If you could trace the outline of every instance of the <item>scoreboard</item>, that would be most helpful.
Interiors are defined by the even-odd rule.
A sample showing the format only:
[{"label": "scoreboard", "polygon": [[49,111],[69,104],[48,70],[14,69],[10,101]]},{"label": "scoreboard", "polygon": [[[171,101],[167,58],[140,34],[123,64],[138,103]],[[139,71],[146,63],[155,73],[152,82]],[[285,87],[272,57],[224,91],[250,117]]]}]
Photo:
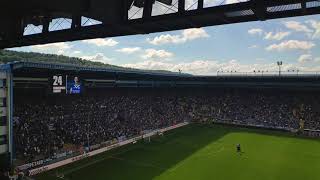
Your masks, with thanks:
[{"label": "scoreboard", "polygon": [[59,74],[57,74],[52,76],[51,81],[52,89],[52,93],[57,94],[80,94],[82,91],[82,83],[80,78],[78,77],[80,76],[71,76]]},{"label": "scoreboard", "polygon": [[51,92],[56,93],[66,93],[66,78],[62,75],[53,75],[52,78],[52,83],[51,83],[53,88],[52,89],[53,91]]}]

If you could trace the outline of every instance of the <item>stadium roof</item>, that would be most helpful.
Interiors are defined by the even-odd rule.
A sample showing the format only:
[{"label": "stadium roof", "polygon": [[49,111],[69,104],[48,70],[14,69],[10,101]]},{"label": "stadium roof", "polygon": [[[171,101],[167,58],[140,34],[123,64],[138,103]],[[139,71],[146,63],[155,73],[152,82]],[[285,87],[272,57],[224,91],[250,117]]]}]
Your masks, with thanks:
[{"label": "stadium roof", "polygon": [[137,69],[110,67],[111,68],[106,67],[100,68],[102,67],[89,67],[76,65],[68,64],[47,63],[27,62],[26,62],[17,61],[9,63],[0,65],[0,69],[5,70],[12,70],[13,72],[20,69],[47,69],[54,70],[71,71],[82,72],[80,71],[93,72],[118,73],[135,74],[159,76],[170,76],[189,77],[193,75],[189,74],[181,73],[167,71],[145,70],[141,70]]},{"label": "stadium roof", "polygon": [[[1,4],[0,9],[0,19],[1,23],[0,32],[0,48],[16,47],[57,42],[109,37],[151,33],[184,29],[189,28],[202,27],[245,22],[256,21],[263,21],[271,19],[300,16],[319,14],[320,6],[319,0],[255,0],[233,1],[238,3],[228,4],[225,0],[206,8],[204,0],[196,0],[192,6],[188,7],[186,0],[88,0],[56,0],[52,1],[34,0],[25,1],[17,0],[11,0]],[[162,9],[156,8],[159,3],[162,8],[166,7],[164,12],[155,13]],[[192,8],[194,4],[196,8]]]},{"label": "stadium roof", "polygon": [[91,67],[86,67],[73,65],[27,62],[13,62],[6,64],[0,65],[0,70],[5,70],[13,72],[14,78],[19,78],[28,83],[30,79],[35,78],[35,79],[42,78],[46,79],[50,77],[54,74],[79,75],[88,80],[98,82],[107,80],[108,81],[113,81],[113,83],[125,83],[125,87],[210,87],[219,88],[223,87],[240,88],[288,88],[293,89],[297,88],[301,89],[320,89],[320,74],[285,74],[280,76],[275,74],[270,75],[252,74],[236,74],[230,75],[220,74],[216,76],[201,76],[168,72],[159,72],[143,70],[129,69],[123,69]]},{"label": "stadium roof", "polygon": [[216,75],[194,75],[186,73],[173,72],[169,71],[161,70],[146,70],[121,67],[112,67],[84,66],[71,64],[55,63],[34,62],[28,61],[15,61],[9,63],[0,65],[0,70],[10,70],[16,72],[23,70],[27,70],[34,73],[46,71],[65,71],[81,73],[85,72],[88,73],[105,74],[103,73],[122,74],[138,74],[144,76],[144,75],[168,77],[178,77],[195,79],[214,78],[222,79],[239,78],[279,78],[283,79],[286,78],[293,78],[298,79],[309,78],[320,79],[320,73],[318,72],[288,71],[289,72],[283,71],[279,77],[279,71],[258,71],[248,72],[226,71],[218,71]]}]

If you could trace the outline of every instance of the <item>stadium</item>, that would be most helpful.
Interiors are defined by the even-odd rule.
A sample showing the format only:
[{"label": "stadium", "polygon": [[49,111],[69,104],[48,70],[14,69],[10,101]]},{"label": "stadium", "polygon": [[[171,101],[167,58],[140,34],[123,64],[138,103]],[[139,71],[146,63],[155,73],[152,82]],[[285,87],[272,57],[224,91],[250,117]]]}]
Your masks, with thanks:
[{"label": "stadium", "polygon": [[[303,179],[317,179],[320,160],[319,151],[320,122],[319,117],[319,76],[315,74],[303,75],[241,75],[199,76],[177,73],[164,73],[136,70],[118,70],[103,68],[93,68],[70,65],[26,62],[15,62],[1,66],[3,108],[7,114],[2,114],[3,123],[10,131],[2,136],[1,147],[2,167],[8,169],[12,164],[20,176],[36,179],[206,179]],[[236,150],[236,144],[241,144],[241,151]]]},{"label": "stadium", "polygon": [[31,0],[27,1],[12,0],[1,3],[0,11],[0,180],[206,180],[318,180],[320,175],[320,0],[68,0]]}]

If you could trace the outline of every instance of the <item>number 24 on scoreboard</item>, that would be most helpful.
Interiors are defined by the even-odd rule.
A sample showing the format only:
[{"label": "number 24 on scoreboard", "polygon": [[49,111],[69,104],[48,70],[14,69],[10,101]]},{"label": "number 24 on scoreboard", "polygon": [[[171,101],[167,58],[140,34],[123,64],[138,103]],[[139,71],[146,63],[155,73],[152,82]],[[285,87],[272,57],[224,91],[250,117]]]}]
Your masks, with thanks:
[{"label": "number 24 on scoreboard", "polygon": [[66,84],[64,80],[62,75],[54,75],[52,78],[53,93],[62,93],[64,92],[65,94],[66,90]]},{"label": "number 24 on scoreboard", "polygon": [[63,77],[61,76],[55,76],[57,75],[53,76],[53,81],[54,79],[53,86],[62,86],[63,84]]}]

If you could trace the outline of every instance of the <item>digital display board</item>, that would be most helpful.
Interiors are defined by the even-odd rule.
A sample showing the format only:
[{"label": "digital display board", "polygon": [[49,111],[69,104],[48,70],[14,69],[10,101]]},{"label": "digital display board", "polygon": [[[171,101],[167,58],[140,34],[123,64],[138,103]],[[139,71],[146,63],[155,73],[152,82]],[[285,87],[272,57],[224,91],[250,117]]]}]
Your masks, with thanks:
[{"label": "digital display board", "polygon": [[52,92],[55,93],[66,93],[66,78],[62,75],[54,75],[53,74],[52,79],[51,81],[53,90]]},{"label": "digital display board", "polygon": [[79,77],[77,76],[70,76],[68,77],[67,75],[67,94],[80,94],[82,91],[82,85]]},{"label": "digital display board", "polygon": [[51,80],[52,88],[52,92],[55,94],[78,94],[82,93],[82,84],[80,79],[79,76],[75,76],[63,75],[59,74],[57,75],[53,75]]}]

